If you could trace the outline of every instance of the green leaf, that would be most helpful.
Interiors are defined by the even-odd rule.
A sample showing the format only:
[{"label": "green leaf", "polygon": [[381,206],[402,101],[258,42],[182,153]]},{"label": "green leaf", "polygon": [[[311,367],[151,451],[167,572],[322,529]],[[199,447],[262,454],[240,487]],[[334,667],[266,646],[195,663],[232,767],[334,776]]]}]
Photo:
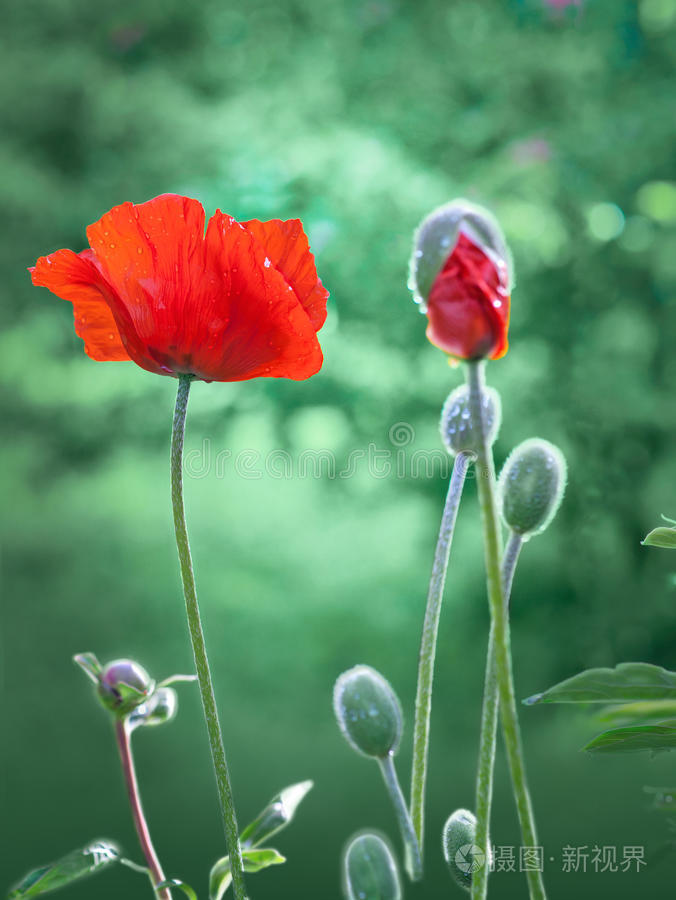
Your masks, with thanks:
[{"label": "green leaf", "polygon": [[174,888],[179,889],[191,900],[197,900],[197,895],[193,888],[188,884],[178,879],[166,879],[166,880],[154,886],[155,893],[165,888]]},{"label": "green leaf", "polygon": [[629,703],[619,706],[612,706],[602,711],[599,717],[600,721],[612,723],[618,726],[622,724],[627,725],[633,724],[661,722],[669,718],[676,718],[676,699],[672,700],[658,700]]},{"label": "green leaf", "polygon": [[[254,873],[273,865],[285,863],[286,859],[273,848],[261,848],[257,849],[242,849],[243,870],[248,873]],[[231,883],[231,870],[229,857],[225,856],[217,861],[211,870],[209,884],[209,892],[210,900],[220,900]]]},{"label": "green leaf", "polygon": [[230,884],[232,879],[229,856],[225,856],[218,860],[214,865],[211,870],[209,878],[209,894],[210,900],[221,900]]},{"label": "green leaf", "polygon": [[672,720],[660,724],[650,725],[640,725],[610,730],[599,735],[583,748],[590,752],[629,752],[650,751],[654,753],[669,750],[676,749],[676,720]]},{"label": "green leaf", "polygon": [[647,537],[642,541],[642,545],[668,549],[676,549],[676,527],[671,527],[659,526],[648,533]]},{"label": "green leaf", "polygon": [[676,673],[647,663],[621,663],[615,669],[605,668],[590,669],[576,675],[556,685],[544,692],[530,697],[523,702],[527,705],[539,703],[623,703],[664,699],[676,699]]},{"label": "green leaf", "polygon": [[98,684],[102,670],[102,666],[94,653],[86,652],[87,653],[78,654],[73,657],[73,661],[83,670],[93,683]]},{"label": "green leaf", "polygon": [[119,851],[114,844],[106,840],[101,840],[93,843],[82,849],[74,851],[54,862],[36,869],[27,874],[9,893],[8,900],[22,900],[52,891],[80,878],[98,871],[119,859]]},{"label": "green leaf", "polygon": [[259,845],[291,822],[300,803],[312,788],[314,784],[310,779],[290,786],[284,789],[272,799],[256,818],[255,820],[245,827],[240,836],[240,841],[243,848],[251,848]]}]

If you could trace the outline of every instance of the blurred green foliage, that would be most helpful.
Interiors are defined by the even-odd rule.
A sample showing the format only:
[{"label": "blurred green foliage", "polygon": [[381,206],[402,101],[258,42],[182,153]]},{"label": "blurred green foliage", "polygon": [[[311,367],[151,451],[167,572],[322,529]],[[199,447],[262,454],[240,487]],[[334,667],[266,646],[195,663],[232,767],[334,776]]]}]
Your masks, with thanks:
[{"label": "blurred green foliage", "polygon": [[[442,401],[461,377],[424,338],[424,324],[405,288],[411,230],[429,209],[459,194],[484,203],[497,213],[513,248],[517,273],[509,355],[490,367],[489,379],[503,395],[504,424],[495,452],[500,463],[514,444],[536,433],[562,446],[571,470],[566,499],[553,527],[525,550],[513,591],[514,647],[518,695],[528,696],[584,668],[637,659],[676,668],[676,582],[671,555],[638,543],[661,512],[675,514],[676,183],[673,136],[676,0],[593,0],[561,9],[543,0],[298,0],[121,1],[113,7],[79,0],[11,0],[3,6],[0,159],[2,314],[3,657],[4,783],[1,883],[7,886],[33,866],[105,834],[138,859],[109,725],[69,657],[92,650],[103,660],[134,656],[158,679],[191,665],[170,521],[167,443],[175,383],[122,363],[97,364],[84,357],[68,304],[31,286],[25,267],[59,247],[83,248],[85,226],[115,204],[174,190],[243,218],[302,217],[331,297],[323,371],[307,383],[266,382],[195,386],[189,412],[187,506],[205,621],[242,823],[284,784],[312,777],[317,786],[279,845],[287,864],[255,876],[254,897],[339,896],[339,850],[352,832],[367,825],[397,836],[375,768],[349,753],[332,719],[331,690],[336,675],[355,663],[370,663],[392,680],[407,713],[400,771],[406,774],[419,633],[444,485],[437,471],[415,477],[406,462],[415,451],[438,449],[437,420]],[[575,752],[591,734],[587,720],[568,711],[531,709],[521,715],[551,894],[627,898],[673,884],[673,856],[635,875],[561,873],[562,846],[643,844],[650,859],[668,836],[666,819],[649,809],[642,785],[673,782],[673,759],[592,760]],[[453,892],[440,851],[441,824],[455,807],[471,807],[487,615],[473,486],[460,516],[442,624],[432,736],[426,883],[406,895],[421,898]],[[138,763],[149,819],[167,872],[205,890],[208,869],[224,850],[197,691],[185,686],[176,723],[138,737]],[[341,462],[371,446],[388,453],[393,470],[379,478],[363,460],[350,478],[300,476],[297,462],[304,449],[330,449]],[[144,879],[123,868],[68,891],[71,898],[147,897]],[[505,768],[500,765],[492,839],[499,845],[519,844]],[[281,479],[264,470],[265,453],[289,451],[295,477]],[[492,880],[495,898],[524,896],[523,876],[503,873]],[[248,466],[262,477],[242,477],[233,462],[243,448],[262,454]],[[396,423],[409,426],[407,445],[392,443]]]}]

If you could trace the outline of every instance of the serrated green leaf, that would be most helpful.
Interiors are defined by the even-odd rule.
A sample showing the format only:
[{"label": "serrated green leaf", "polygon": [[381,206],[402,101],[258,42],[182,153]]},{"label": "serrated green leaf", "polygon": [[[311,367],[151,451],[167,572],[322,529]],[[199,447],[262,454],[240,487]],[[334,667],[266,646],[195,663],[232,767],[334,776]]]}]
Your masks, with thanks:
[{"label": "serrated green leaf", "polygon": [[[242,849],[243,870],[247,873],[254,873],[273,865],[285,863],[286,859],[276,850],[272,848],[260,848],[256,849]],[[210,900],[221,900],[232,880],[229,856],[225,856],[217,861],[212,868],[209,881],[209,892]]]},{"label": "serrated green leaf", "polygon": [[27,874],[8,894],[8,900],[23,900],[43,894],[61,887],[73,881],[98,871],[119,859],[119,851],[112,842],[103,840],[94,842],[86,847],[72,852],[52,863],[38,868]]},{"label": "serrated green leaf", "polygon": [[652,725],[638,725],[610,730],[599,735],[583,748],[590,752],[617,752],[621,753],[645,751],[657,752],[676,749],[676,721],[672,720],[664,723]]},{"label": "serrated green leaf", "polygon": [[244,849],[258,846],[291,822],[300,803],[314,785],[310,779],[290,786],[284,789],[271,800],[256,818],[255,820],[245,827],[241,834],[240,839],[241,844]]},{"label": "serrated green leaf", "polygon": [[166,879],[166,880],[154,886],[155,893],[166,888],[175,888],[180,890],[191,900],[197,900],[197,895],[194,889],[188,884],[178,879]]},{"label": "serrated green leaf", "polygon": [[648,546],[669,549],[676,549],[676,528],[673,527],[659,526],[648,533],[648,534],[642,542],[643,546]]},{"label": "serrated green leaf", "polygon": [[635,724],[644,724],[660,722],[672,717],[676,719],[676,699],[672,700],[659,700],[628,703],[618,706],[612,706],[602,711],[598,719],[604,722],[613,723],[617,726]]},{"label": "serrated green leaf", "polygon": [[523,702],[528,705],[539,703],[602,703],[613,704],[664,699],[676,699],[676,673],[647,663],[621,663],[615,669],[601,668],[586,670],[554,686],[542,693],[534,695]]}]

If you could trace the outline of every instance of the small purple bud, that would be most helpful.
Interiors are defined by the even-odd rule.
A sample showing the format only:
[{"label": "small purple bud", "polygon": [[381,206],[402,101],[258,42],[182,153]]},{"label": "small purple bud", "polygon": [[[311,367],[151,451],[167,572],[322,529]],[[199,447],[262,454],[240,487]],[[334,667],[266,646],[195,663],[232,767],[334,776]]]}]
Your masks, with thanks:
[{"label": "small purple bud", "polygon": [[132,660],[124,659],[109,662],[103,669],[99,678],[97,692],[102,703],[111,711],[120,716],[124,716],[146,701],[155,689],[155,683],[142,666]]}]

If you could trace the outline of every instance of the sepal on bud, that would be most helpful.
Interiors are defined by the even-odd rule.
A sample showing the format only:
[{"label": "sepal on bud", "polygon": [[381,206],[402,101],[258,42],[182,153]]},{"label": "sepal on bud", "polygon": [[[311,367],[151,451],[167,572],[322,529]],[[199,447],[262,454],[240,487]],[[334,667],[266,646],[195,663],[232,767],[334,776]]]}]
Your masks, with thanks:
[{"label": "sepal on bud", "polygon": [[178,695],[174,689],[167,687],[159,687],[145,702],[135,708],[129,715],[128,720],[129,726],[132,730],[141,726],[155,726],[167,723],[175,717],[178,707]]},{"label": "sepal on bud", "polygon": [[456,199],[435,209],[421,222],[414,235],[414,248],[409,267],[409,288],[413,291],[416,302],[420,304],[423,312],[428,295],[436,278],[456,243],[462,231],[497,264],[505,268],[508,274],[507,284],[511,287],[512,277],[512,259],[503,232],[494,216],[487,209],[463,199]]},{"label": "sepal on bud", "polygon": [[333,699],[334,710],[339,727],[348,743],[358,752],[364,755],[381,759],[395,753],[400,741],[403,726],[401,707],[397,697],[388,681],[374,669],[366,665],[358,665],[341,674],[335,683]]},{"label": "sepal on bud", "polygon": [[567,468],[564,456],[556,446],[545,440],[534,438],[525,441],[517,446],[508,457],[498,478],[498,500],[501,516],[506,525],[525,540],[545,530],[557,512],[565,491]]},{"label": "sepal on bud", "polygon": [[[451,391],[442,408],[440,424],[441,438],[450,455],[456,455],[461,452],[479,453],[479,441],[474,432],[469,402],[469,388],[464,384]],[[501,424],[501,400],[497,390],[485,386],[482,390],[482,411],[487,440],[490,447],[495,441]]]},{"label": "sepal on bud", "polygon": [[401,900],[402,892],[398,869],[392,852],[386,841],[376,834],[365,832],[353,837],[346,846],[343,857],[343,889],[347,900]]}]

